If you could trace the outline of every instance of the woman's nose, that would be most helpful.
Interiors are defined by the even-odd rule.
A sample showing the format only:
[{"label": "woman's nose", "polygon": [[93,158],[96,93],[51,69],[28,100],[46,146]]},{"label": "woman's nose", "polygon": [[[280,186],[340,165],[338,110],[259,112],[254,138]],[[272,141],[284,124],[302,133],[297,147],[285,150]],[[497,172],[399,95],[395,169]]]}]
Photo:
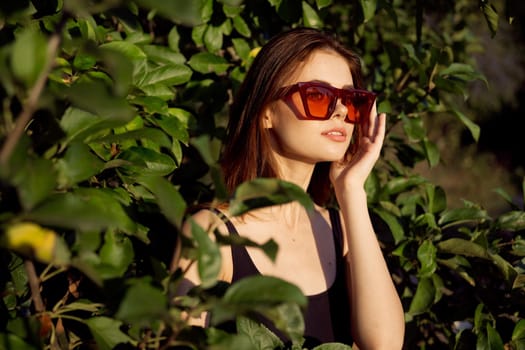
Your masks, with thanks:
[{"label": "woman's nose", "polygon": [[333,112],[330,118],[330,119],[335,118],[337,118],[346,119],[348,112],[348,108],[342,103],[341,98],[338,98]]}]

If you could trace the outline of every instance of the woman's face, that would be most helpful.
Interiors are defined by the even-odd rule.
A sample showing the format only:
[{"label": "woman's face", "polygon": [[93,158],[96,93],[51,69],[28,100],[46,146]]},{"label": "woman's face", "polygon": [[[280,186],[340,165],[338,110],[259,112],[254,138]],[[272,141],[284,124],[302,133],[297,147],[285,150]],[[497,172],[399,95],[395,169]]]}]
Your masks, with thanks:
[{"label": "woman's face", "polygon": [[[263,115],[265,127],[269,129],[272,146],[275,152],[286,158],[312,163],[341,160],[349,146],[355,125],[345,122],[347,108],[338,100],[335,109],[328,120],[306,120],[298,118],[297,113],[301,114],[299,117],[304,117],[305,113],[299,92],[295,92],[291,97],[289,105],[282,99],[273,102]],[[316,50],[309,56],[285,85],[290,85],[300,82],[320,82],[338,88],[349,88],[353,87],[352,75],[347,61],[334,51],[322,50]]]}]

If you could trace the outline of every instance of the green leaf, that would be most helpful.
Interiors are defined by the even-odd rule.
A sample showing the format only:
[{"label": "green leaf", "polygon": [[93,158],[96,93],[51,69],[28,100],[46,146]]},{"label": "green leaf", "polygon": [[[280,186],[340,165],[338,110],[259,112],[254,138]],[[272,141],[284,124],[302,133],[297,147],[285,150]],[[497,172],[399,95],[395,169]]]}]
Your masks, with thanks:
[{"label": "green leaf", "polygon": [[330,6],[332,4],[332,0],[316,0],[316,3],[317,7],[319,10],[326,7]]},{"label": "green leaf", "polygon": [[291,339],[292,344],[301,344],[304,342],[304,338],[303,338],[305,327],[303,314],[299,305],[293,302],[286,302],[271,308],[263,308],[259,310],[266,318],[273,322],[274,325]]},{"label": "green leaf", "polygon": [[494,37],[498,29],[498,25],[499,17],[496,9],[493,5],[483,1],[481,3],[481,8],[485,17],[488,26],[491,32],[492,37]]},{"label": "green leaf", "polygon": [[217,283],[217,278],[221,269],[221,262],[222,260],[220,250],[217,244],[211,240],[207,232],[190,218],[192,236],[197,248],[197,255],[198,271],[201,282],[201,286],[204,288],[208,288],[213,286]]},{"label": "green leaf", "polygon": [[139,327],[151,327],[157,321],[167,316],[167,306],[168,304],[166,295],[160,290],[150,285],[147,281],[141,280],[137,281],[127,290],[115,316],[116,318]]},{"label": "green leaf", "polygon": [[91,82],[76,83],[66,90],[66,94],[69,98],[74,106],[94,114],[100,117],[121,121],[124,120],[131,120],[134,116],[134,111],[125,98],[112,95],[107,86],[103,82],[95,81]]},{"label": "green leaf", "polygon": [[[486,327],[487,333],[487,338],[486,349],[491,350],[504,350],[504,346],[501,337],[496,329],[494,329],[492,325],[488,323]],[[479,348],[479,343],[477,349],[483,349],[483,346]]]},{"label": "green leaf", "polygon": [[186,208],[186,202],[179,192],[169,181],[162,177],[142,177],[137,181],[150,191],[151,191],[157,200],[157,203],[163,215],[176,227],[180,227],[182,223],[183,218]]},{"label": "green leaf", "polygon": [[448,210],[442,213],[441,217],[438,221],[438,225],[445,226],[455,225],[468,222],[482,222],[488,220],[490,218],[485,210],[474,207],[468,207],[464,208],[460,208]]},{"label": "green leaf", "polygon": [[248,25],[243,18],[239,15],[234,17],[233,18],[233,25],[236,31],[243,36],[247,38],[251,38],[251,31]]},{"label": "green leaf", "polygon": [[106,317],[94,317],[85,321],[91,332],[95,340],[97,345],[100,350],[111,350],[116,348],[120,344],[137,344],[134,340],[120,330],[123,324],[122,322]]},{"label": "green leaf", "polygon": [[403,128],[410,141],[419,141],[425,138],[426,134],[426,130],[424,127],[422,119],[419,117],[407,117],[403,112],[402,116],[403,124]]},{"label": "green leaf", "polygon": [[372,209],[388,226],[390,230],[396,244],[402,241],[405,237],[404,230],[399,221],[394,215],[383,209],[378,207],[373,207]]},{"label": "green leaf", "polygon": [[183,65],[186,61],[185,57],[180,52],[176,52],[169,48],[164,46],[156,45],[145,45],[140,47],[147,56],[148,60],[152,61],[159,64],[176,65]]},{"label": "green leaf", "polygon": [[245,39],[237,38],[233,38],[232,41],[233,44],[236,52],[239,57],[244,61],[248,61],[251,49],[248,43]]},{"label": "green leaf", "polygon": [[[307,299],[298,287],[290,283],[275,277],[258,275],[244,278],[236,282],[229,287],[220,303],[215,306],[211,313],[211,320],[212,324],[217,324],[236,315],[240,315],[250,311],[255,311],[262,312],[267,316],[275,320],[279,319],[286,323],[289,321],[296,323],[290,327],[292,328],[300,327],[296,312],[300,313],[298,309],[294,311],[288,307],[276,311],[270,312],[269,310],[284,304],[294,304],[300,307],[305,307],[307,303]],[[290,314],[291,318],[287,319],[285,315],[279,313],[287,309]],[[278,327],[282,327],[282,324],[276,325]]]},{"label": "green leaf", "polygon": [[495,225],[500,229],[505,230],[516,232],[517,231],[525,230],[525,211],[511,211],[501,215],[496,221]]},{"label": "green leaf", "polygon": [[302,1],[303,22],[306,27],[315,28],[321,28],[323,25],[321,18],[319,17],[317,13],[306,1]]},{"label": "green leaf", "polygon": [[271,350],[279,348],[284,348],[284,344],[279,337],[263,325],[245,317],[238,317],[236,323],[238,332],[247,336],[254,345],[256,349],[265,350]]},{"label": "green leaf", "polygon": [[27,27],[17,36],[12,49],[11,62],[12,71],[16,78],[23,82],[28,87],[33,86],[46,65],[47,59],[47,42],[41,31],[37,31],[34,27]]},{"label": "green leaf", "polygon": [[147,127],[116,134],[111,134],[92,140],[92,142],[99,142],[111,144],[112,143],[123,143],[130,140],[141,140],[143,141],[148,140],[153,141],[159,146],[167,148],[171,147],[171,142],[169,138],[165,133],[158,129]]},{"label": "green leaf", "polygon": [[230,201],[230,205],[229,210],[231,215],[236,216],[241,215],[253,209],[269,206],[288,203],[293,201],[297,201],[306,209],[310,211],[314,209],[312,200],[304,190],[295,184],[274,178],[259,178],[246,182],[238,186],[233,197]]},{"label": "green leaf", "polygon": [[30,220],[33,220],[42,224],[85,231],[97,231],[109,228],[113,228],[121,230],[128,233],[134,233],[136,229],[136,225],[127,215],[118,201],[111,195],[109,190],[90,188],[88,189],[79,189],[70,193],[58,193],[50,197],[30,212],[25,217]]},{"label": "green leaf", "polygon": [[525,319],[522,319],[518,321],[514,327],[512,334],[512,340],[516,342],[520,341],[525,342]]},{"label": "green leaf", "polygon": [[134,252],[131,240],[126,236],[122,234],[118,234],[111,230],[109,230],[105,235],[105,241],[100,251],[100,264],[96,268],[99,273],[100,273],[101,277],[106,279],[113,278],[122,277],[128,269],[134,258]]},{"label": "green leaf", "polygon": [[39,349],[26,342],[21,338],[14,334],[6,333],[0,333],[0,350],[34,350]]},{"label": "green leaf", "polygon": [[146,87],[150,85],[160,84],[169,85],[180,85],[185,83],[189,81],[192,75],[191,69],[186,66],[182,64],[167,64],[156,68],[146,73],[137,85],[140,88]]},{"label": "green leaf", "polygon": [[56,183],[55,173],[51,161],[43,158],[38,158],[34,159],[30,159],[18,160],[23,162],[23,166],[17,169],[15,173],[11,175],[11,183],[16,186],[20,201],[25,210],[30,210],[46,198],[54,190]]},{"label": "green leaf", "polygon": [[220,74],[225,72],[228,68],[229,64],[224,58],[211,53],[205,52],[200,52],[192,56],[188,62],[191,68],[198,72],[203,74],[212,73]]},{"label": "green leaf", "polygon": [[159,115],[155,121],[165,132],[176,140],[180,141],[187,145],[189,141],[189,135],[187,127],[180,119],[172,115],[171,116]]},{"label": "green leaf", "polygon": [[278,278],[269,276],[262,276],[258,275],[244,278],[231,285],[226,292],[223,298],[223,302],[246,306],[255,305],[275,305],[288,302],[297,304],[302,307],[306,307],[307,299],[298,287],[290,283]]},{"label": "green leaf", "polygon": [[359,0],[360,5],[362,9],[364,18],[364,22],[366,22],[373,18],[377,6],[376,1],[377,0]]},{"label": "green leaf", "polygon": [[218,0],[218,2],[222,3],[229,6],[236,7],[240,6],[244,1],[245,0]]},{"label": "green leaf", "polygon": [[446,194],[442,187],[430,184],[426,186],[426,191],[428,207],[428,211],[433,214],[437,214],[442,212],[447,208],[447,203]]},{"label": "green leaf", "polygon": [[204,44],[208,51],[213,53],[218,52],[222,48],[223,44],[223,34],[222,30],[220,26],[207,25],[203,38]]},{"label": "green leaf", "polygon": [[418,249],[417,254],[418,259],[421,265],[421,266],[418,272],[418,277],[422,278],[427,277],[431,277],[437,268],[436,257],[437,249],[430,240],[425,240]]},{"label": "green leaf", "polygon": [[406,191],[411,188],[427,182],[427,180],[420,176],[416,175],[412,175],[408,177],[398,177],[391,180],[386,184],[385,189],[389,195],[395,194]]},{"label": "green leaf", "polygon": [[425,312],[429,310],[433,303],[435,298],[436,291],[433,282],[431,278],[426,277],[420,279],[414,296],[410,304],[408,313],[411,317]]},{"label": "green leaf", "polygon": [[101,45],[98,47],[102,50],[108,50],[118,52],[122,54],[126,57],[132,61],[141,61],[147,58],[146,53],[137,45],[129,41],[115,40]]},{"label": "green leaf", "polygon": [[120,118],[113,119],[106,116],[98,116],[89,112],[76,108],[70,107],[65,112],[60,122],[61,129],[66,132],[67,137],[62,146],[63,148],[69,143],[76,140],[81,141],[85,141],[97,134],[99,131],[124,125],[131,120],[133,116],[131,115]]},{"label": "green leaf", "polygon": [[126,174],[131,175],[164,176],[169,174],[175,170],[176,164],[174,160],[169,156],[145,147],[134,146],[125,150],[119,154],[118,158],[130,162],[127,164],[122,166],[121,168]]},{"label": "green leaf", "polygon": [[207,7],[211,6],[209,0],[191,0],[193,1],[181,0],[166,1],[164,0],[137,0],[136,2],[141,6],[155,11],[160,15],[174,21],[176,23],[186,26],[192,27],[204,23],[209,20]]},{"label": "green leaf", "polygon": [[437,248],[443,253],[456,254],[464,256],[473,257],[477,257],[487,259],[491,258],[490,257],[486,249],[478,244],[459,238],[450,238],[450,239],[442,241],[437,244]]},{"label": "green leaf", "polygon": [[103,168],[104,164],[98,157],[94,155],[86,144],[78,142],[75,142],[70,144],[63,158],[58,160],[57,165],[59,173],[59,184],[61,188],[67,188],[75,185],[79,182],[86,180],[100,172]]},{"label": "green leaf", "polygon": [[483,80],[486,84],[487,82],[483,75],[474,69],[472,65],[461,63],[452,63],[452,64],[439,72],[439,75],[445,78],[453,77],[453,78],[462,80],[467,81],[472,81],[478,79]]}]

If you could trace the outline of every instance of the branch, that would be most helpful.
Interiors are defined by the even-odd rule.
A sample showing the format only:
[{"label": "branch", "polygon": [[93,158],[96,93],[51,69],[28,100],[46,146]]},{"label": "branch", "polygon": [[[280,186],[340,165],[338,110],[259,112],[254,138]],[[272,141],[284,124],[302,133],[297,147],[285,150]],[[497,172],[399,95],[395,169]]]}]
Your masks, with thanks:
[{"label": "branch", "polygon": [[27,125],[30,121],[33,114],[37,108],[37,105],[49,75],[54,65],[54,59],[57,53],[61,40],[61,32],[66,20],[66,16],[64,16],[59,24],[58,23],[57,29],[51,36],[48,42],[46,53],[46,63],[34,85],[31,89],[26,103],[16,120],[15,128],[8,134],[4,144],[0,152],[0,165],[6,166],[19,140],[22,136]]}]

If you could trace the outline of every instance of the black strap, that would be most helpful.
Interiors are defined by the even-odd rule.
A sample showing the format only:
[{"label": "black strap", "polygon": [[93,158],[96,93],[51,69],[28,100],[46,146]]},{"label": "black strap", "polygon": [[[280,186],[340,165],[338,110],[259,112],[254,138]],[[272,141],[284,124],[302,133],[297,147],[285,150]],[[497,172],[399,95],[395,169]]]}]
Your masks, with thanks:
[{"label": "black strap", "polygon": [[344,252],[343,241],[343,234],[341,220],[339,212],[336,208],[328,208],[329,211],[332,228],[336,249],[337,249],[336,254],[338,258],[343,256]]},{"label": "black strap", "polygon": [[238,232],[233,224],[230,220],[223,212],[216,208],[212,207],[211,208],[207,208],[214,213],[223,221],[226,226],[228,230],[229,234],[239,235]]}]

